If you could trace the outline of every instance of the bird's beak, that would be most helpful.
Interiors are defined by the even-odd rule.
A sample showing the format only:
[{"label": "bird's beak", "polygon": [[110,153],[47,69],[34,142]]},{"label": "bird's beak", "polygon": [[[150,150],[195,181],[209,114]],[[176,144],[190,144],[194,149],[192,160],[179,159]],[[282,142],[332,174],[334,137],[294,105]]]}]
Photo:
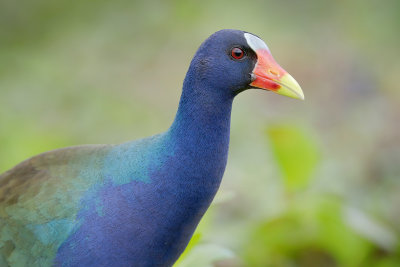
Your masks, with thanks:
[{"label": "bird's beak", "polygon": [[265,49],[259,49],[256,51],[257,57],[257,62],[252,74],[253,80],[250,84],[253,87],[272,91],[276,93],[298,99],[304,100],[304,95],[302,90],[300,86],[294,78],[281,67],[276,62],[272,56],[269,50]]}]

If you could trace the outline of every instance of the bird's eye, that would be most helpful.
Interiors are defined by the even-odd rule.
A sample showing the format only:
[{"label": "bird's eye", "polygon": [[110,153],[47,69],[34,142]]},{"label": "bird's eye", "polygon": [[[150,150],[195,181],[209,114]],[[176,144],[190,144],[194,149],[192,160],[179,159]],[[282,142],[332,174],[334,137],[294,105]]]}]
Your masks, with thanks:
[{"label": "bird's eye", "polygon": [[235,59],[241,59],[243,58],[245,54],[243,50],[241,48],[235,47],[233,48],[232,48],[231,52],[231,56]]}]

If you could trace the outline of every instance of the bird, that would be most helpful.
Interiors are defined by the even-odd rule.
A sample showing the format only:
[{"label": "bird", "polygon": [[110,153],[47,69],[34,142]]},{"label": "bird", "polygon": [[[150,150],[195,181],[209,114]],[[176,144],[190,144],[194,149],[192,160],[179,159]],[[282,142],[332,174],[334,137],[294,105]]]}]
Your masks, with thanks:
[{"label": "bird", "polygon": [[214,33],[202,43],[193,57],[183,83],[181,96],[175,118],[166,131],[147,138],[111,145],[82,145],[53,150],[31,157],[0,175],[0,266],[172,266],[184,250],[202,217],[211,203],[219,187],[226,167],[229,145],[231,112],[233,100],[240,92],[250,89],[260,89],[299,99],[304,99],[303,91],[295,79],[276,62],[265,42],[255,34],[240,30],[224,29]]}]

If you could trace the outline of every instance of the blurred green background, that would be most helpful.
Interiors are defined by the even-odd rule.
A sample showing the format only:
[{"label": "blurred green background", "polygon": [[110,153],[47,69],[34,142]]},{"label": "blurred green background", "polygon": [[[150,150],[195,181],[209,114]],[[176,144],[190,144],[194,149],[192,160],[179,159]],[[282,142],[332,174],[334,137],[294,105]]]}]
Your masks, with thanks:
[{"label": "blurred green background", "polygon": [[242,29],[256,34],[267,42],[275,58],[302,86],[306,100],[299,101],[256,90],[249,90],[238,96],[234,103],[229,161],[220,191],[176,267],[297,266],[400,266],[400,55],[400,1],[336,1],[318,0],[296,1],[210,1],[134,1],[0,0],[0,173],[29,157],[54,148],[91,143],[118,143],[154,134],[166,130],[172,121],[176,111],[182,83],[191,58],[202,41],[215,31],[226,28]]}]

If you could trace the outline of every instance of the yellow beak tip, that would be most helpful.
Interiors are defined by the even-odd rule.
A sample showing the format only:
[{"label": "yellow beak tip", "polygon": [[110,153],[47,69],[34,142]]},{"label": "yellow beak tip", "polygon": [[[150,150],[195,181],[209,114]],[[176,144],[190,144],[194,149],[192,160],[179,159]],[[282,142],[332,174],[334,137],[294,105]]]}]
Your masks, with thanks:
[{"label": "yellow beak tip", "polygon": [[278,83],[282,86],[281,87],[280,89],[276,91],[276,93],[290,97],[297,99],[303,100],[305,99],[304,94],[300,86],[294,78],[289,74],[284,74],[286,75],[282,76]]}]

